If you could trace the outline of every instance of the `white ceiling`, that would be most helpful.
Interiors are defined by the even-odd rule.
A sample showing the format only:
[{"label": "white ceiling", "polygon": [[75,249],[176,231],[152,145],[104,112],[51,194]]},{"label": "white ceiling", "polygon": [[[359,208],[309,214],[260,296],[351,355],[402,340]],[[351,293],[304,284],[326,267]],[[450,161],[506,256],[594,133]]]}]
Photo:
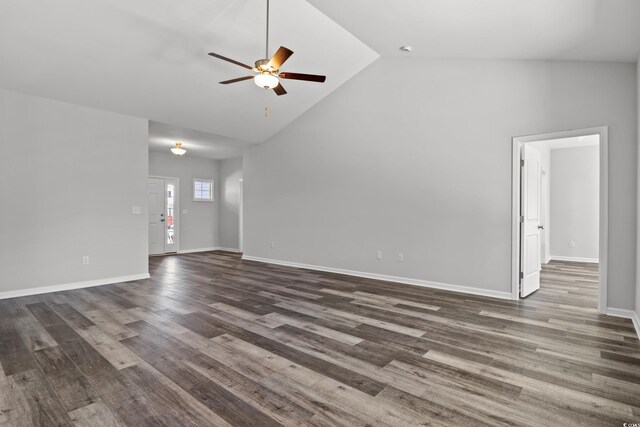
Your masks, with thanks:
[{"label": "white ceiling", "polygon": [[[152,149],[165,149],[178,138],[192,145],[192,153],[212,158],[230,157],[233,145],[263,142],[381,55],[405,55],[397,47],[407,44],[414,46],[414,57],[512,58],[635,62],[640,48],[640,0],[404,0],[398,3],[387,0],[271,0],[271,53],[281,44],[296,51],[282,70],[328,75],[326,84],[284,81],[288,94],[279,98],[271,92],[265,94],[250,81],[224,86],[216,82],[248,74],[247,70],[208,56],[209,50],[249,64],[264,56],[265,0],[55,0],[1,0],[0,5],[0,88],[150,119],[158,124],[152,124]],[[215,145],[202,152],[205,143]],[[265,104],[270,116],[264,117]]]},{"label": "white ceiling", "polygon": [[413,55],[425,57],[464,58],[539,59],[636,62],[640,48],[640,0],[407,0],[392,2],[388,0],[307,0],[319,9],[383,56],[404,54],[397,49],[402,45],[414,46]]},{"label": "white ceiling", "polygon": [[188,151],[185,155],[213,159],[226,159],[241,156],[243,147],[251,145],[252,143],[245,141],[171,125],[150,121],[149,124],[149,147],[151,151],[158,151],[170,154],[170,149],[175,146],[176,141],[182,142],[182,147]]},{"label": "white ceiling", "polygon": [[[267,139],[377,58],[379,55],[305,1],[271,0],[271,54],[282,44],[296,52],[281,69],[288,71],[328,75],[325,84],[287,80],[283,83],[289,94],[280,97],[257,87],[251,80],[227,86],[219,85],[218,81],[249,75],[251,71],[206,55],[212,51],[250,65],[264,57],[266,0],[55,0],[1,0],[0,5],[0,87],[6,89],[127,114],[187,128],[255,142]],[[266,103],[269,107],[269,118],[263,117]]]}]

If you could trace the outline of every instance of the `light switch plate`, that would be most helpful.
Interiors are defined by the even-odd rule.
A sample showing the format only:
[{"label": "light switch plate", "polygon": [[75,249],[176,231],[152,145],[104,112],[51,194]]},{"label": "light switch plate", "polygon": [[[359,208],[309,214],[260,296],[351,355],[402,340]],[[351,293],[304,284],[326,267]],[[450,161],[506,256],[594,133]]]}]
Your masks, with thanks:
[{"label": "light switch plate", "polygon": [[188,210],[187,209],[183,209],[182,212],[184,214],[188,214]]},{"label": "light switch plate", "polygon": [[135,215],[140,215],[141,213],[141,207],[139,206],[132,206],[132,214]]}]

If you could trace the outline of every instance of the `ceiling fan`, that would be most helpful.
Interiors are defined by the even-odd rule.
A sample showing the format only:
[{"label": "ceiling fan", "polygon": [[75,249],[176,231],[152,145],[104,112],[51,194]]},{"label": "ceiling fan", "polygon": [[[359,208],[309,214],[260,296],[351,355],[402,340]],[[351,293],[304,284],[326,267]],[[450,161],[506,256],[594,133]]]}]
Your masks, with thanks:
[{"label": "ceiling fan", "polygon": [[[272,59],[258,59],[253,67],[218,54],[211,52],[209,55],[223,60],[256,72],[257,74],[224,81],[219,84],[228,84],[253,79],[256,85],[265,89],[273,89],[275,93],[279,96],[286,94],[286,91],[280,82],[280,79],[285,79],[309,81],[322,83],[326,80],[326,76],[288,72],[280,72],[280,68],[294,52],[282,45],[271,58]],[[267,0],[266,27],[266,51],[265,56],[268,58],[269,32],[269,0]]]}]

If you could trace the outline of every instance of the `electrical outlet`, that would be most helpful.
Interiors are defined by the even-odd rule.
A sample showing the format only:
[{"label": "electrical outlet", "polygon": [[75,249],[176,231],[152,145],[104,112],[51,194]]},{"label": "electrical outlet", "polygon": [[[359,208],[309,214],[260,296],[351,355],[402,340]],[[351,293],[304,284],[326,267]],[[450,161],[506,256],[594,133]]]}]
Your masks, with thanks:
[{"label": "electrical outlet", "polygon": [[379,249],[376,253],[376,259],[378,260],[382,260],[382,251],[380,250]]},{"label": "electrical outlet", "polygon": [[89,263],[89,256],[84,256],[83,255],[82,260],[83,265],[88,265]]},{"label": "electrical outlet", "polygon": [[574,241],[570,241],[569,246],[572,248],[576,247],[576,242]]},{"label": "electrical outlet", "polygon": [[397,262],[404,262],[404,254],[402,253],[398,253],[397,258]]},{"label": "electrical outlet", "polygon": [[273,241],[271,241],[269,245],[270,248],[275,248],[275,242]]}]

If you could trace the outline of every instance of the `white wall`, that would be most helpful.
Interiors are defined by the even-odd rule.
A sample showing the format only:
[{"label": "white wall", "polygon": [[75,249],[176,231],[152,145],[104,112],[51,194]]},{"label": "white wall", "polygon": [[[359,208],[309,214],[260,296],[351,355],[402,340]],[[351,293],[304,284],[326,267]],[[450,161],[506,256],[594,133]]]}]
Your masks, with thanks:
[{"label": "white wall", "polygon": [[[2,241],[0,248],[0,293],[4,292],[125,276],[144,275],[148,274],[147,251],[147,201],[146,197],[147,163],[147,121],[141,119],[6,91],[0,90],[0,234]],[[132,215],[132,206],[141,206],[142,215]],[[90,265],[82,265],[82,258],[89,255]]]},{"label": "white wall", "polygon": [[[573,148],[557,149],[551,150],[551,169],[553,177],[550,183],[551,193],[551,200],[550,204],[551,212],[550,246],[552,258],[572,258],[578,261],[598,261],[599,254],[599,145]],[[573,240],[575,247],[569,245]]]},{"label": "white wall", "polygon": [[[149,175],[158,176],[178,177],[180,181],[179,192],[179,251],[185,251],[219,247],[220,237],[219,227],[220,217],[219,213],[221,193],[219,180],[220,176],[220,168],[219,161],[210,159],[189,156],[189,154],[179,157],[167,150],[166,153],[153,151],[149,153]],[[193,178],[214,179],[214,202],[193,201]],[[184,209],[188,211],[184,215]]]},{"label": "white wall", "polygon": [[240,248],[239,243],[239,210],[240,206],[239,193],[239,180],[242,179],[242,157],[220,160],[221,169],[220,176],[220,196],[221,200],[220,211],[220,246],[224,248],[237,250]]},{"label": "white wall", "polygon": [[[265,143],[244,150],[245,253],[251,256],[440,282],[510,294],[511,268],[511,137],[606,125],[610,127],[610,182],[608,303],[611,307],[632,308],[635,284],[637,124],[636,64],[570,62],[469,60],[438,60],[382,57]],[[404,252],[405,262],[396,262],[396,252]],[[383,261],[375,260],[377,249],[384,251]]]}]

